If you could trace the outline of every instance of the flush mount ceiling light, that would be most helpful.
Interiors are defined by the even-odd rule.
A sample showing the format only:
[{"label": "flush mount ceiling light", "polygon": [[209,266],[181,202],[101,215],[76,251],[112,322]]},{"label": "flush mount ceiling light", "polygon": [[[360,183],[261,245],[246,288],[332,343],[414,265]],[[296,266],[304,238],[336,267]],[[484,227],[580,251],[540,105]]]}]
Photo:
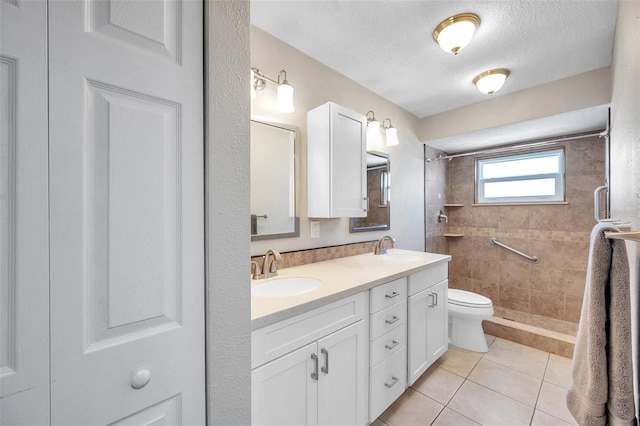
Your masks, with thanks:
[{"label": "flush mount ceiling light", "polygon": [[258,68],[251,68],[251,99],[255,99],[257,95],[256,91],[260,91],[264,89],[268,82],[277,85],[277,91],[276,110],[285,113],[290,113],[295,111],[293,103],[293,98],[294,88],[288,83],[287,79],[286,70],[281,70],[278,74],[277,80],[272,79],[263,74]]},{"label": "flush mount ceiling light", "polygon": [[367,123],[367,145],[378,145],[381,139],[380,130],[380,123],[376,119],[373,111],[369,111],[366,113]]},{"label": "flush mount ceiling light", "polygon": [[433,35],[434,39],[444,51],[456,55],[461,50],[468,45],[475,31],[480,26],[480,20],[477,15],[470,13],[465,13],[452,16],[441,22],[435,29]]},{"label": "flush mount ceiling light", "polygon": [[[383,122],[382,126],[385,130],[386,140],[385,146],[395,146],[399,144],[397,133],[397,129],[393,127],[389,118],[386,118]],[[388,125],[387,123],[388,120]]]},{"label": "flush mount ceiling light", "polygon": [[473,84],[476,85],[479,91],[490,96],[501,89],[510,73],[509,69],[502,68],[485,71],[477,75],[473,80]]}]

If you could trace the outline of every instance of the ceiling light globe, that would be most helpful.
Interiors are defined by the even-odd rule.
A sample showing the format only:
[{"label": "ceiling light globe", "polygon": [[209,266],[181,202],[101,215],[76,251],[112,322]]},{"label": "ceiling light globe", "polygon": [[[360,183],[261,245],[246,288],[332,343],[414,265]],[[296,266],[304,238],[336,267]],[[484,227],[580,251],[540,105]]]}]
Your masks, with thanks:
[{"label": "ceiling light globe", "polygon": [[495,69],[484,72],[476,76],[473,80],[474,83],[480,92],[490,96],[502,88],[506,80],[510,73],[509,70],[503,68],[501,69]]},{"label": "ceiling light globe", "polygon": [[478,16],[473,14],[460,14],[448,18],[440,23],[434,31],[433,37],[444,52],[456,54],[469,44],[476,30],[480,23]]}]

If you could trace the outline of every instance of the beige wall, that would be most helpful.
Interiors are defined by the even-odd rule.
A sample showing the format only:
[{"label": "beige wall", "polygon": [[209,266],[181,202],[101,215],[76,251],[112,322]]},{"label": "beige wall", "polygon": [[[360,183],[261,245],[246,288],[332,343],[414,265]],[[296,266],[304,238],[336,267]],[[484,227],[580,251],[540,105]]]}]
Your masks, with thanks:
[{"label": "beige wall", "polygon": [[[447,203],[463,203],[464,207],[449,208],[449,232],[465,234],[463,238],[448,238],[448,246],[452,259],[450,266],[450,287],[473,291],[489,297],[496,306],[567,321],[578,322],[585,283],[590,230],[595,224],[593,217],[593,190],[604,183],[604,167],[605,147],[603,139],[592,137],[555,145],[565,146],[566,166],[566,197],[567,205],[472,206],[474,199],[474,158],[470,156],[453,159],[449,166],[449,191]],[[537,256],[541,263],[535,264],[488,242],[490,237],[496,237],[502,242],[528,254]]]},{"label": "beige wall", "polygon": [[425,141],[489,129],[502,126],[608,104],[611,98],[610,71],[609,66],[538,86],[505,95],[424,118],[421,121],[420,139]]},{"label": "beige wall", "polygon": [[[251,243],[251,255],[263,254],[269,248],[288,251],[330,246],[377,239],[384,235],[389,234],[395,237],[399,248],[424,251],[424,204],[423,147],[418,138],[419,120],[411,114],[279,40],[257,28],[251,27],[251,66],[259,69],[269,77],[276,78],[279,70],[286,69],[289,83],[295,88],[294,99],[296,111],[291,114],[276,113],[273,107],[276,96],[275,86],[270,84],[252,102],[252,118],[298,126],[301,136],[300,169],[298,185],[299,212],[301,233],[299,238],[256,241]],[[306,163],[306,111],[331,101],[364,115],[368,110],[373,110],[379,122],[388,117],[397,129],[400,142],[399,146],[382,148],[377,150],[390,154],[392,194],[391,213],[391,230],[349,234],[349,219],[326,219],[320,221],[320,239],[311,239],[309,235],[310,222],[307,216]]]}]

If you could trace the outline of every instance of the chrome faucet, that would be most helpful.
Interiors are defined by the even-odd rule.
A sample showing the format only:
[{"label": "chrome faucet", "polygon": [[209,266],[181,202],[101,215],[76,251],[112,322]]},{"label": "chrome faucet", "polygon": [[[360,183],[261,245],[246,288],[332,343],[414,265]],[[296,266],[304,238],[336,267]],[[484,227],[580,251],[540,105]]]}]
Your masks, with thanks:
[{"label": "chrome faucet", "polygon": [[444,214],[443,210],[440,210],[439,212],[438,219],[438,223],[442,223],[444,220],[444,223],[448,223],[448,216]]},{"label": "chrome faucet", "polygon": [[260,276],[263,278],[268,278],[273,275],[274,276],[278,276],[277,265],[277,260],[283,259],[279,252],[275,250],[269,249],[263,257],[262,270],[263,274]]},{"label": "chrome faucet", "polygon": [[394,244],[396,241],[393,237],[389,236],[383,236],[378,242],[375,249],[374,254],[377,255],[383,255],[387,253],[387,251],[384,245],[385,240],[389,240],[391,243],[391,248],[393,248]]}]

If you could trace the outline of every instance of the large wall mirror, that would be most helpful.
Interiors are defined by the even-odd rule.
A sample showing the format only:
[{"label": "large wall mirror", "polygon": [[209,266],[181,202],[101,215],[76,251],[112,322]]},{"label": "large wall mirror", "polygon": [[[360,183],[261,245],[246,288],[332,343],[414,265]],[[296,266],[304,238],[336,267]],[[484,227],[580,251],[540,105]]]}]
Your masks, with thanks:
[{"label": "large wall mirror", "polygon": [[367,151],[367,182],[368,202],[367,217],[351,219],[350,232],[359,232],[383,230],[390,230],[390,164],[389,155],[384,153],[373,151]]},{"label": "large wall mirror", "polygon": [[251,241],[295,237],[299,236],[299,218],[297,214],[296,179],[296,145],[298,141],[298,129],[293,126],[251,120],[250,164],[251,178]]}]

